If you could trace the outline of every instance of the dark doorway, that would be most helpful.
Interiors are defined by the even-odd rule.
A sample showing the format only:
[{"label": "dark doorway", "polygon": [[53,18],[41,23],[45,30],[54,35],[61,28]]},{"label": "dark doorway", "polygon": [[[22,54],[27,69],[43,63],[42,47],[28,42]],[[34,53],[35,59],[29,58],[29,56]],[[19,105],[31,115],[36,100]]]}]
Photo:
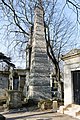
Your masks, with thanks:
[{"label": "dark doorway", "polygon": [[73,87],[74,102],[75,104],[79,104],[80,106],[80,71],[73,71],[72,74]]},{"label": "dark doorway", "polygon": [[19,84],[19,77],[17,73],[15,72],[14,71],[13,78],[13,90],[18,90]]}]

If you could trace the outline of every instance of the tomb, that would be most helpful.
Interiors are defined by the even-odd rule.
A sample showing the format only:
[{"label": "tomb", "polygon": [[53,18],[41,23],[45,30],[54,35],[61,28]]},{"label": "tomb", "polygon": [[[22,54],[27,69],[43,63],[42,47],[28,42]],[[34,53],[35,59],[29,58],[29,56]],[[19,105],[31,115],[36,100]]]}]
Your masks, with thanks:
[{"label": "tomb", "polygon": [[72,103],[80,105],[80,49],[74,49],[72,50],[68,53],[62,57],[62,60],[64,60],[64,105],[72,104]]}]

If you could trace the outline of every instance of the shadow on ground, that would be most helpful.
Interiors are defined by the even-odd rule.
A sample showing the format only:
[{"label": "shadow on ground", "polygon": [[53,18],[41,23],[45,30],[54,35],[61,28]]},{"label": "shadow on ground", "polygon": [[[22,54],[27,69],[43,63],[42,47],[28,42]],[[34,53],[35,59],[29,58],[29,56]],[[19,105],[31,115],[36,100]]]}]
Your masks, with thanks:
[{"label": "shadow on ground", "polygon": [[[16,117],[16,116],[12,118],[13,117],[5,119],[8,120],[15,120],[19,119],[17,120],[21,119],[22,120],[26,118],[26,119],[29,118],[33,118],[31,117],[35,118],[35,116],[40,117],[42,115],[50,114],[51,113],[56,113],[54,112],[45,112],[43,113],[39,113],[30,115],[20,116]],[[62,117],[62,115],[58,115],[60,116],[51,116],[54,117]],[[50,118],[46,118],[48,119],[44,119],[47,120],[53,120]],[[45,120],[43,119],[37,119],[36,117],[36,120]]]}]

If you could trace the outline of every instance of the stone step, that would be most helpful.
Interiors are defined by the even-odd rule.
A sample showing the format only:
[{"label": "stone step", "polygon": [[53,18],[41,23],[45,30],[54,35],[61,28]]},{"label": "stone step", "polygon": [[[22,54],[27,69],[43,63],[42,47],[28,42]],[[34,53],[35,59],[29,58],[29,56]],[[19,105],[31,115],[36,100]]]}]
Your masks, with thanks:
[{"label": "stone step", "polygon": [[0,112],[4,111],[4,107],[2,106],[0,106]]},{"label": "stone step", "polygon": [[65,109],[64,114],[75,117],[76,115],[77,114],[73,111],[68,111],[66,110]]},{"label": "stone step", "polygon": [[80,105],[70,104],[66,106],[62,106],[61,108],[61,105],[58,112],[72,116],[76,118],[80,119]]},{"label": "stone step", "polygon": [[65,110],[64,113],[65,114],[76,117],[77,115],[78,117],[78,113],[80,110],[80,108],[68,108],[68,110]]}]

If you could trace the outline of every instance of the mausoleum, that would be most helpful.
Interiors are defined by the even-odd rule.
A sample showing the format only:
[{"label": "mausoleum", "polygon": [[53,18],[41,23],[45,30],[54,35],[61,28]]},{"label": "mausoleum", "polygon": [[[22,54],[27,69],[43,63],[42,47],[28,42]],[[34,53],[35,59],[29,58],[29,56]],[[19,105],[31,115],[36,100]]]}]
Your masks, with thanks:
[{"label": "mausoleum", "polygon": [[76,49],[72,50],[61,58],[64,60],[64,105],[73,104],[71,103],[79,104],[80,106],[80,49]]}]

